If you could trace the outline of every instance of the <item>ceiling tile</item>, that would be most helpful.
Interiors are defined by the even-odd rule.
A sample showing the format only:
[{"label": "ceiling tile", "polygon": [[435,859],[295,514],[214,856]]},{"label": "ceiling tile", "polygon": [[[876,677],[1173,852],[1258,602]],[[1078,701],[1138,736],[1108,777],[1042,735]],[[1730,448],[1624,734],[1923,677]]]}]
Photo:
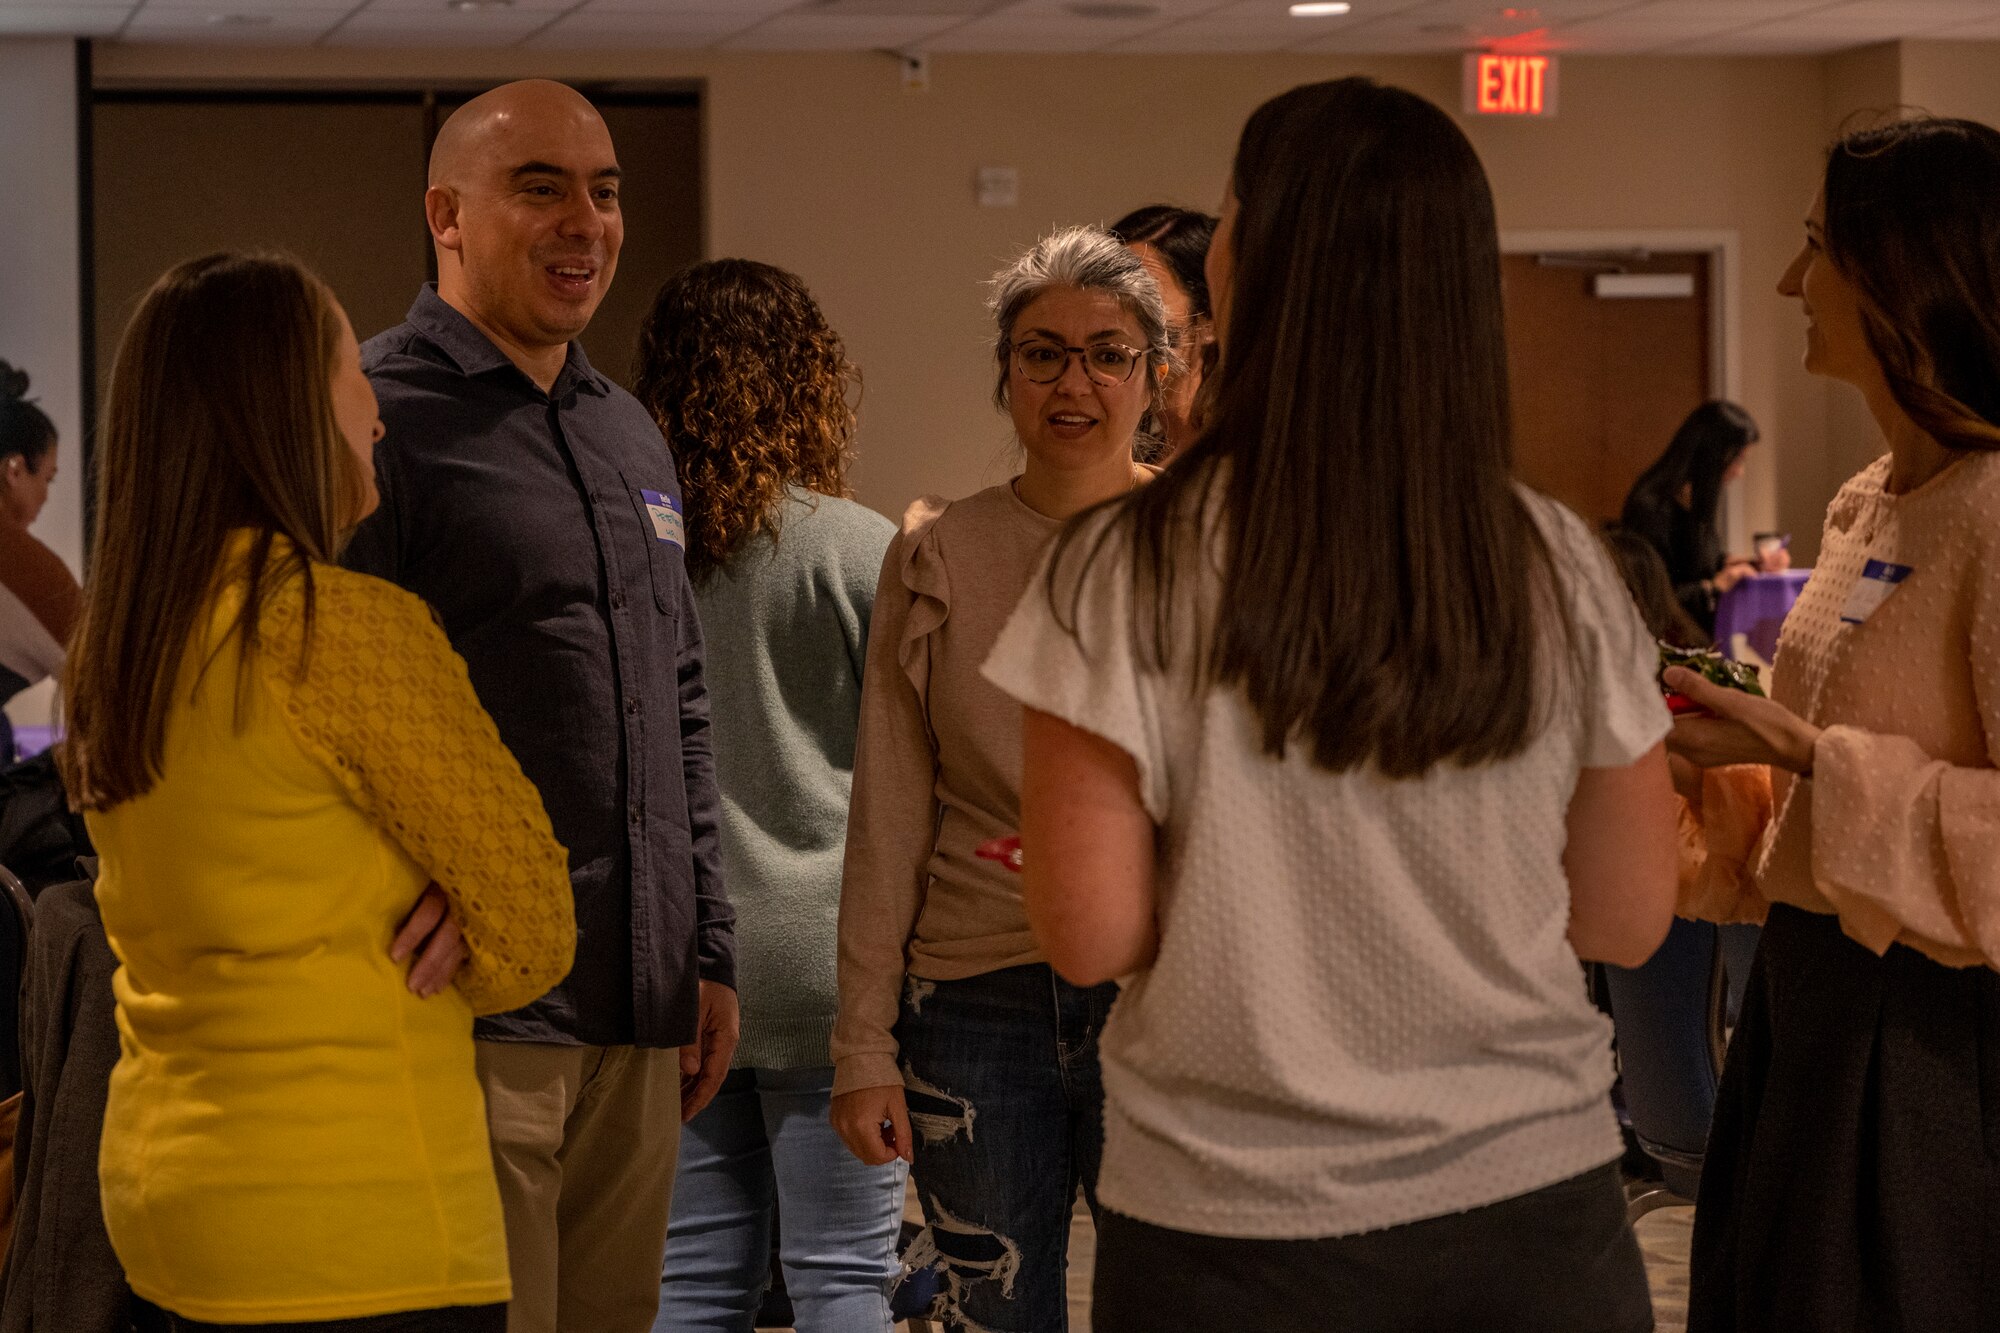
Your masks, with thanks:
[{"label": "ceiling tile", "polygon": [[36,5],[32,6],[0,5],[0,38],[18,36],[105,36],[115,34],[131,13],[131,6]]},{"label": "ceiling tile", "polygon": [[609,46],[639,46],[671,50],[691,50],[709,47],[749,26],[744,21],[723,16],[686,16],[601,8],[597,2],[583,10],[557,20],[526,44],[534,48],[599,49]]},{"label": "ceiling tile", "polygon": [[802,50],[847,50],[898,49],[919,43],[925,38],[959,25],[963,20],[955,17],[867,18],[782,13],[725,42],[727,49]]},{"label": "ceiling tile", "polygon": [[454,8],[451,0],[372,0],[358,16],[357,20],[373,16],[394,17],[399,21],[420,16],[427,25],[448,31],[460,27],[475,31],[488,22],[536,16],[537,24],[574,7],[578,0],[510,0],[502,7],[467,10]]},{"label": "ceiling tile", "polygon": [[1906,26],[1906,30],[1913,31],[1926,27],[1969,22],[1994,17],[1999,7],[1991,0],[1852,0],[1818,12],[1812,17],[1834,23],[1850,20],[1877,19],[1887,20]]},{"label": "ceiling tile", "polygon": [[[152,0],[138,12],[121,36],[131,41],[169,41],[182,44],[294,45],[311,43],[341,22],[349,11],[345,9],[282,7],[242,3],[238,0],[205,0],[200,4],[163,5],[157,0]],[[223,16],[255,18],[262,22],[231,23],[215,21]]]},{"label": "ceiling tile", "polygon": [[1416,54],[1460,51],[1466,48],[1466,37],[1456,29],[1450,34],[1396,29],[1358,27],[1348,31],[1289,48],[1293,53],[1310,54]]},{"label": "ceiling tile", "polygon": [[[1005,8],[983,18],[987,22],[1039,19],[1068,23],[1100,23],[1120,21],[1149,21],[1157,24],[1175,20],[1214,14],[1217,10],[1231,7],[1226,0],[1017,0]],[[1136,11],[1127,14],[1079,15],[1073,10],[1076,5],[1088,6],[1095,3]],[[1260,7],[1267,12],[1274,7],[1280,16],[1286,15],[1283,0],[1266,0]]]},{"label": "ceiling tile", "polygon": [[[2000,0],[1352,0],[1352,14],[1332,19],[1290,19],[1287,0],[848,0],[835,13],[811,0],[584,0],[516,0],[505,9],[460,14],[440,0],[375,0],[327,39],[338,44],[505,45],[529,39],[535,47],[608,48],[629,46],[750,50],[1094,51],[1199,53],[1290,51],[1327,54],[1449,52],[1525,34],[1539,34],[1550,50],[1578,53],[1655,52],[1696,54],[1817,53],[1910,36],[1955,40],[2000,39]],[[312,31],[341,0],[149,0],[130,24],[133,40],[243,42],[263,33],[274,42]],[[72,0],[0,0],[0,35],[112,35],[136,12],[128,6]],[[270,24],[225,29],[206,26],[209,13],[270,13]],[[1143,5],[1149,13],[1111,19],[1080,16],[1072,5]]]},{"label": "ceiling tile", "polygon": [[1326,36],[1329,30],[1316,26],[1310,30],[1297,21],[1256,22],[1198,19],[1167,26],[1117,44],[1109,49],[1123,53],[1240,53],[1279,52],[1296,45],[1303,39]]},{"label": "ceiling tile", "polygon": [[1653,0],[1647,4],[1620,11],[1626,17],[1658,17],[1664,20],[1723,18],[1748,24],[1774,18],[1794,16],[1826,8],[1838,0]]},{"label": "ceiling tile", "polygon": [[550,21],[551,12],[517,9],[458,13],[439,6],[420,10],[370,8],[359,13],[326,39],[327,46],[380,46],[385,45],[485,47],[513,45]]},{"label": "ceiling tile", "polygon": [[1091,52],[1163,27],[1159,19],[1052,22],[1042,18],[1015,19],[1010,16],[976,21],[923,41],[924,50],[934,52]]},{"label": "ceiling tile", "polygon": [[1983,40],[2000,38],[2000,13],[1996,13],[1965,25],[1957,25],[1930,35],[1939,38],[1950,40]]},{"label": "ceiling tile", "polygon": [[617,12],[654,18],[663,24],[681,23],[697,27],[719,27],[743,30],[790,7],[794,0],[733,0],[702,0],[663,4],[661,0],[589,0],[580,13]]}]

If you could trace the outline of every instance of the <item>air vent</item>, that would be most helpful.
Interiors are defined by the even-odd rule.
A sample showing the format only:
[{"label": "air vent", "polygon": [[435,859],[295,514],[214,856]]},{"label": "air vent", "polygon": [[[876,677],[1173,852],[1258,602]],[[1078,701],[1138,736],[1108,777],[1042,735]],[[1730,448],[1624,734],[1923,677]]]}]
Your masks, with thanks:
[{"label": "air vent", "polygon": [[791,12],[802,15],[864,18],[979,17],[1004,7],[1011,0],[814,0],[810,4]]}]

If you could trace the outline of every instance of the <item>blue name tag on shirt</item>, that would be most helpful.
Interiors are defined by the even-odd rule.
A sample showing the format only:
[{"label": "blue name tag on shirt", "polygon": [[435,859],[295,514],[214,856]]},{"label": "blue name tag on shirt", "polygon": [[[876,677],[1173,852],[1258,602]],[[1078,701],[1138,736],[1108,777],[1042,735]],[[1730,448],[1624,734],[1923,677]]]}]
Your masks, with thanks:
[{"label": "blue name tag on shirt", "polygon": [[1862,625],[1913,571],[1913,567],[1870,558],[1866,563],[1841,613],[1842,624]]},{"label": "blue name tag on shirt", "polygon": [[656,540],[670,543],[684,550],[685,538],[685,524],[679,500],[657,491],[641,488],[640,493],[655,532]]}]

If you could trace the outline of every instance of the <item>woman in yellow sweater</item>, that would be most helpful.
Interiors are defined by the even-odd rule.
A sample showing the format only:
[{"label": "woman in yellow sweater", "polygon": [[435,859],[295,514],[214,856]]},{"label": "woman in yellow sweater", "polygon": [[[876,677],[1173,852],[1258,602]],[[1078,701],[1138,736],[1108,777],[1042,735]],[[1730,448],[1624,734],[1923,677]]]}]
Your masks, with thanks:
[{"label": "woman in yellow sweater", "polygon": [[94,574],[66,673],[66,775],[103,859],[97,899],[121,967],[114,981],[123,1053],[111,1081],[99,1165],[107,1230],[135,1291],[172,1314],[176,1330],[272,1325],[295,1330],[499,1333],[510,1293],[504,1236],[470,1034],[473,1014],[509,1010],[540,996],[569,969],[575,933],[566,862],[539,800],[475,698],[464,667],[421,602],[391,585],[331,565],[344,536],[375,504],[371,449],[382,428],[346,317],[320,281],[287,259],[218,254],[170,270],[141,303],[117,356],[101,438]]}]

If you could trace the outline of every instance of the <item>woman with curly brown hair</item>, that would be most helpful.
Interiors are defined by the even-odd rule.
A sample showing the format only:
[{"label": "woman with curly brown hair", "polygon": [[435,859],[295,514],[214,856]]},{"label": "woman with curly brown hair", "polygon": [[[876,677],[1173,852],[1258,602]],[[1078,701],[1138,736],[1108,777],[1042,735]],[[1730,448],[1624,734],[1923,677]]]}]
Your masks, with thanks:
[{"label": "woman with curly brown hair", "polygon": [[717,775],[724,800],[723,861],[735,908],[743,1030],[733,1069],[714,1100],[684,1130],[656,1330],[750,1330],[767,1282],[774,1216],[782,1208],[780,1255],[799,1330],[809,1333],[883,1333],[890,1325],[888,1301],[905,1180],[902,1162],[867,1167],[847,1152],[829,1124],[836,920],[867,636],[878,573],[895,526],[846,496],[855,415],[848,399],[857,375],[802,280],[782,269],[730,258],[694,265],[661,288],[641,333],[637,394],[655,416],[682,472],[687,560],[705,636]]}]

